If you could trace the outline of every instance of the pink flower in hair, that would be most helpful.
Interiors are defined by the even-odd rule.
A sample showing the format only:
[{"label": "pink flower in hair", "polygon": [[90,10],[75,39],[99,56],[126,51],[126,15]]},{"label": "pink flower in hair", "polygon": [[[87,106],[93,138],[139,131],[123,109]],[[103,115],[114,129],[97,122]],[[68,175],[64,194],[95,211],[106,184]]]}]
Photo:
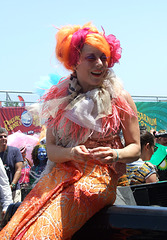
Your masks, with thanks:
[{"label": "pink flower in hair", "polygon": [[109,44],[110,46],[111,58],[109,62],[109,67],[113,67],[114,64],[119,62],[120,57],[121,59],[122,48],[120,46],[120,41],[118,39],[117,40],[115,36],[111,34],[107,36],[106,37],[105,32],[103,28],[102,27],[103,31],[103,35]]}]

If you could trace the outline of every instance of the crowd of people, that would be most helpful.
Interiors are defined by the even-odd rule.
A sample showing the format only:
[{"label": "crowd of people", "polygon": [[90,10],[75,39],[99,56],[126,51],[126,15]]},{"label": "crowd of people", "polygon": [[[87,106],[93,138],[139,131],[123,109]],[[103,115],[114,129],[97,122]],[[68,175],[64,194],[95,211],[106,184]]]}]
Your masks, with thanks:
[{"label": "crowd of people", "polygon": [[121,186],[137,185],[138,184],[149,183],[161,181],[167,180],[167,131],[163,129],[159,130],[158,132],[153,129],[149,130],[148,132],[146,127],[144,127],[140,126],[140,139],[141,153],[140,158],[136,161],[126,164],[126,174],[120,177],[118,185]]},{"label": "crowd of people", "polygon": [[157,168],[149,162],[155,148],[155,136],[146,131],[140,132],[135,103],[130,95],[123,87],[111,68],[118,62],[121,56],[121,49],[119,40],[113,35],[105,35],[105,31],[99,32],[96,27],[89,23],[83,26],[76,25],[72,26],[65,26],[59,29],[56,35],[56,57],[71,73],[67,78],[61,79],[58,84],[53,86],[42,98],[40,116],[47,126],[46,135],[46,144],[40,144],[34,147],[32,153],[33,165],[26,157],[26,150],[24,146],[19,149],[7,145],[8,132],[4,129],[0,128],[0,156],[3,162],[2,166],[7,177],[5,182],[8,187],[8,193],[13,196],[6,200],[6,204],[2,203],[2,212],[4,216],[7,205],[14,201],[23,201],[12,218],[0,233],[0,238],[13,239],[70,239],[76,231],[80,229],[94,214],[104,207],[115,202],[117,187],[122,176],[126,176],[126,184],[137,184],[158,181]]},{"label": "crowd of people", "polygon": [[10,146],[7,143],[8,131],[4,128],[0,127],[0,221],[1,223],[5,215],[7,209],[10,204],[15,203],[22,202],[26,196],[30,191],[33,187],[33,184],[37,181],[45,167],[47,160],[46,145],[38,144],[34,147],[32,152],[32,156],[33,164],[26,156],[26,147],[22,146],[20,149],[16,147]]}]

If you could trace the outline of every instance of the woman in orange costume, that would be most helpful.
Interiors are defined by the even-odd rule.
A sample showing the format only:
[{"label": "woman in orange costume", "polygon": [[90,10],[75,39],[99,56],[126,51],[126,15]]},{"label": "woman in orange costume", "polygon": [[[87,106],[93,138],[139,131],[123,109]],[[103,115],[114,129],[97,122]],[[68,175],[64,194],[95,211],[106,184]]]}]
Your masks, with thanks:
[{"label": "woman in orange costume", "polygon": [[[140,154],[139,131],[138,121],[136,115],[136,107],[130,95],[122,87],[119,81],[110,68],[121,58],[121,50],[119,41],[112,35],[106,36],[104,32],[100,32],[90,24],[82,26],[66,26],[61,28],[57,33],[56,38],[57,42],[56,49],[56,55],[59,61],[68,69],[72,71],[71,75],[51,88],[43,98],[42,105],[41,117],[46,119],[47,127],[46,139],[48,160],[43,176],[25,199],[9,223],[0,233],[0,239],[34,239],[38,240],[43,239],[70,239],[75,232],[82,227],[87,220],[106,205],[114,203],[116,196],[116,188],[118,179],[125,171],[125,163],[131,162],[137,160]],[[120,134],[121,129],[124,137],[124,146],[121,141]]]}]

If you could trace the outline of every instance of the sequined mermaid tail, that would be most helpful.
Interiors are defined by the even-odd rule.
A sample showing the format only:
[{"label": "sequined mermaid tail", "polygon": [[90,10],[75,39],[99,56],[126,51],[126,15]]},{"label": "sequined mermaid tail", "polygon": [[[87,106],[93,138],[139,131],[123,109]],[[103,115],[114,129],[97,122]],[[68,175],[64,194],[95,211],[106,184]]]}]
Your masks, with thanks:
[{"label": "sequined mermaid tail", "polygon": [[51,240],[56,239],[70,239],[74,233],[84,225],[84,223],[98,211],[106,205],[111,204],[115,201],[115,197],[117,178],[115,171],[107,166],[88,164],[76,167],[73,163],[70,162],[65,164],[57,164],[56,168],[53,168],[52,172],[42,178],[36,186],[25,199],[9,223],[0,233],[0,239],[21,239],[34,240],[49,239]]}]

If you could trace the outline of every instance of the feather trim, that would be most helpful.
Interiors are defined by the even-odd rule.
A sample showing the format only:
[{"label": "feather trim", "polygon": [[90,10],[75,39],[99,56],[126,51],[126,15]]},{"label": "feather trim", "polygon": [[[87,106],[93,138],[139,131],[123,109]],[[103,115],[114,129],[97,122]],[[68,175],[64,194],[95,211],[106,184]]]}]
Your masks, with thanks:
[{"label": "feather trim", "polygon": [[122,86],[119,82],[112,71],[100,88],[94,89],[86,93],[82,93],[80,90],[81,88],[75,78],[71,74],[71,78],[67,78],[60,82],[56,86],[52,86],[50,90],[42,98],[43,103],[42,105],[41,118],[45,119],[46,125],[55,129],[56,144],[64,146],[68,146],[70,145],[84,143],[94,130],[98,132],[100,137],[107,137],[108,135],[115,134],[119,131],[121,127],[124,127],[122,122],[125,118],[126,113],[129,117],[136,116],[134,112],[126,100],[120,94],[122,90]]}]

